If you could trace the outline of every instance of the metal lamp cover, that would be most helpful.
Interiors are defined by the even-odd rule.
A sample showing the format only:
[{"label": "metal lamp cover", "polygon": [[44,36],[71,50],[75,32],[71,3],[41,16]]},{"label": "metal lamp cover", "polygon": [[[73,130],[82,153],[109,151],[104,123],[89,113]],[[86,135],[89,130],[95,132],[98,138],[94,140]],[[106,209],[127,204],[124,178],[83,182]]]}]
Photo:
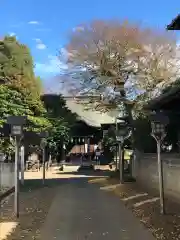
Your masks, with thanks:
[{"label": "metal lamp cover", "polygon": [[24,125],[25,124],[27,120],[27,116],[8,116],[7,119],[7,123],[10,125]]},{"label": "metal lamp cover", "polygon": [[155,138],[156,141],[161,141],[166,137],[165,126],[164,124],[157,122],[152,122],[151,124],[152,128],[152,132],[151,135],[154,139]]},{"label": "metal lamp cover", "polygon": [[43,131],[39,133],[39,136],[43,139],[48,137],[49,135],[50,134],[46,131]]},{"label": "metal lamp cover", "polygon": [[169,119],[168,116],[165,115],[161,112],[153,112],[150,116],[150,117],[151,122],[158,123],[162,123],[160,124],[167,125],[169,123]]},{"label": "metal lamp cover", "polygon": [[163,134],[165,131],[165,125],[161,123],[157,122],[153,122],[151,123],[152,129],[152,133],[155,134]]}]

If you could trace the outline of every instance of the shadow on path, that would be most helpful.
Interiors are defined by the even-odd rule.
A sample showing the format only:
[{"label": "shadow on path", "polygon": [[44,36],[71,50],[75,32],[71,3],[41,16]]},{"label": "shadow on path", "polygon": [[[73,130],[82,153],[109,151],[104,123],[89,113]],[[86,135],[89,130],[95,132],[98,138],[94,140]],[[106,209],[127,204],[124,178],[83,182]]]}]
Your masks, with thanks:
[{"label": "shadow on path", "polygon": [[32,190],[40,189],[45,187],[52,188],[64,185],[65,184],[71,183],[79,181],[86,183],[90,180],[96,178],[108,177],[110,173],[110,171],[108,170],[78,170],[80,171],[68,172],[53,172],[52,175],[58,175],[58,177],[56,178],[51,178],[45,179],[44,185],[42,179],[26,179],[23,186],[20,187],[20,191],[22,192],[26,192]]},{"label": "shadow on path", "polygon": [[9,235],[6,240],[34,239],[38,239],[38,232],[42,225],[50,208],[55,197],[59,192],[68,190],[68,185],[75,186],[80,184],[83,188],[87,186],[89,178],[90,179],[96,178],[109,175],[109,171],[97,170],[98,171],[86,170],[81,170],[78,172],[49,172],[48,179],[45,179],[44,185],[42,179],[25,179],[24,184],[20,186],[20,217],[17,222],[17,220],[14,216],[14,196],[10,196],[8,200],[4,205],[2,211],[0,222],[1,222],[8,226]]}]

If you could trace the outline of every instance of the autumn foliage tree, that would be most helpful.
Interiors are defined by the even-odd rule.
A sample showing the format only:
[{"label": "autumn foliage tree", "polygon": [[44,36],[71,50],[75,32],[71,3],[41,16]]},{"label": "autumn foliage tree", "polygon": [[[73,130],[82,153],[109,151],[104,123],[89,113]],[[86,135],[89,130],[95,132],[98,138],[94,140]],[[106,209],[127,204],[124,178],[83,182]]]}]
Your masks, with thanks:
[{"label": "autumn foliage tree", "polygon": [[[123,105],[123,107],[128,115],[128,118],[132,125],[135,125],[134,118],[142,117],[142,106],[148,101],[162,90],[162,89],[176,80],[179,73],[179,63],[178,50],[175,37],[166,32],[145,27],[126,21],[121,22],[117,21],[96,21],[96,20],[80,26],[70,34],[69,41],[66,47],[69,67],[70,75],[74,79],[75,83],[80,81],[82,86],[89,86],[90,93],[102,93],[106,96],[102,101],[89,99],[90,106],[95,109],[108,111]],[[115,94],[112,98],[106,97],[107,91],[105,91],[110,88]],[[134,139],[137,134],[133,130]]]},{"label": "autumn foliage tree", "polygon": [[[178,64],[177,48],[175,38],[164,32],[142,27],[136,24],[130,23],[126,21],[122,22],[114,21],[93,21],[79,27],[70,34],[69,42],[67,46],[69,68],[76,69],[82,68],[80,80],[84,85],[84,81],[98,91],[105,88],[110,87],[118,90],[121,96],[121,100],[126,97],[134,98],[141,94],[141,93],[146,94],[146,99],[152,98],[151,97],[152,90],[157,86],[168,85],[177,78],[177,62]],[[110,107],[112,107],[112,103],[108,106],[106,105],[106,110]],[[104,103],[96,103],[96,105],[104,105]],[[113,106],[116,107],[117,103],[113,102]]]}]

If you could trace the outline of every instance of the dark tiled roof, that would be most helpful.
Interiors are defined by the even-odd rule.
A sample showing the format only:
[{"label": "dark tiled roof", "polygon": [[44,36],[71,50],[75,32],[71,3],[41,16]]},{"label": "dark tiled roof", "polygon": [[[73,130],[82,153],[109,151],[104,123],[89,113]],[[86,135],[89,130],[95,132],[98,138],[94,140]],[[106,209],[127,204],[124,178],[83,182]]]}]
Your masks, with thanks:
[{"label": "dark tiled roof", "polygon": [[160,109],[162,105],[163,105],[169,102],[174,99],[179,98],[180,98],[180,86],[176,85],[170,89],[166,92],[162,94],[158,97],[150,101],[145,107],[145,109]]},{"label": "dark tiled roof", "polygon": [[180,30],[180,13],[176,18],[175,17],[169,25],[167,25],[167,30]]}]

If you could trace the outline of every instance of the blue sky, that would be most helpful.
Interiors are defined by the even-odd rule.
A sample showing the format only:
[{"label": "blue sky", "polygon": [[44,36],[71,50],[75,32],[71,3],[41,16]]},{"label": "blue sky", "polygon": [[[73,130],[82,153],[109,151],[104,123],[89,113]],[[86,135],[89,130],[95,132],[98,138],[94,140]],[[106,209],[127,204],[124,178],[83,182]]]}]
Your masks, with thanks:
[{"label": "blue sky", "polygon": [[1,36],[8,34],[15,34],[20,41],[28,45],[32,52],[36,66],[36,73],[42,77],[45,80],[57,75],[64,66],[60,64],[56,56],[59,49],[61,49],[68,39],[68,31],[80,24],[95,19],[129,19],[133,21],[139,21],[147,25],[163,28],[180,12],[180,1],[178,0],[171,1],[157,0],[146,1],[142,0],[128,0],[124,1],[120,0],[93,0],[89,1],[79,0],[25,0],[0,0],[0,20],[1,24],[0,31]]}]

